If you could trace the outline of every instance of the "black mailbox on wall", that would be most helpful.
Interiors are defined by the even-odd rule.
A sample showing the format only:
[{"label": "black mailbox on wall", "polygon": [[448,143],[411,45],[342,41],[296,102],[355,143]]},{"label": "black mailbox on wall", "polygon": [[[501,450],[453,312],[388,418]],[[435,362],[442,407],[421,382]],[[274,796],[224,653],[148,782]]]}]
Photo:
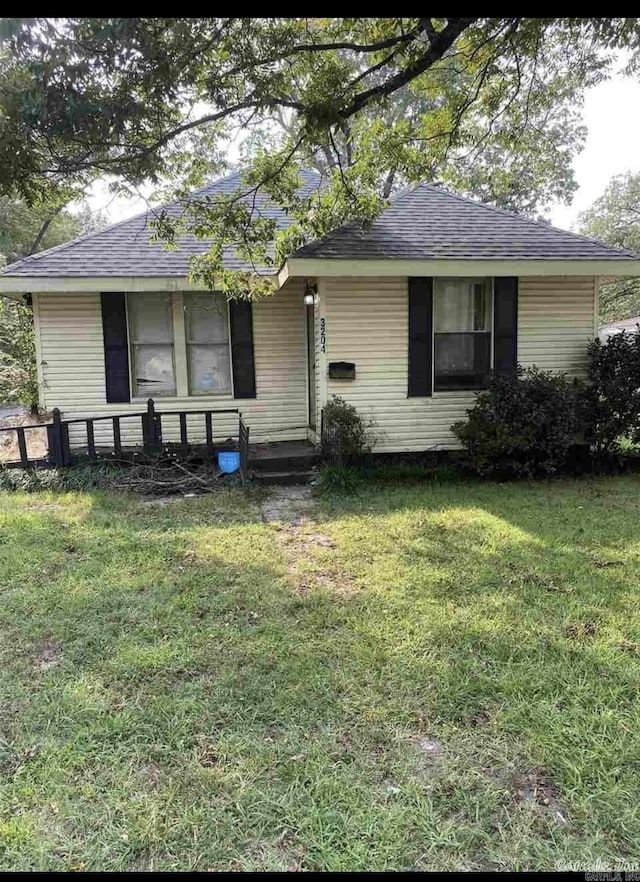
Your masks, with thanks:
[{"label": "black mailbox on wall", "polygon": [[328,366],[328,375],[330,379],[354,380],[356,377],[356,370],[355,363],[347,362],[330,362]]}]

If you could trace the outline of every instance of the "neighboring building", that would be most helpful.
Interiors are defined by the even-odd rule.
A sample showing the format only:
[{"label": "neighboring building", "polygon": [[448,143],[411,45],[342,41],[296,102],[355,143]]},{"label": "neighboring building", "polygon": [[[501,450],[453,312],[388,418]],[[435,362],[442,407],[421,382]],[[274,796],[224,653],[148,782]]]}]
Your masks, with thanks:
[{"label": "neighboring building", "polygon": [[[209,244],[186,234],[175,251],[149,241],[151,231],[144,215],[17,262],[0,273],[0,291],[17,297],[31,293],[35,317],[41,404],[46,410],[58,406],[66,418],[140,411],[149,395],[163,412],[239,407],[255,441],[317,440],[321,411],[329,396],[339,394],[375,423],[378,451],[419,451],[456,445],[450,427],[465,414],[492,371],[513,371],[518,363],[579,375],[584,369],[587,344],[598,334],[598,276],[640,276],[640,256],[449,193],[438,187],[422,184],[394,201],[366,232],[350,223],[291,255],[277,275],[278,292],[259,303],[232,302],[187,282],[190,257],[207,250]],[[205,188],[198,195],[234,191],[240,183],[236,175]],[[282,212],[261,198],[260,210],[288,223]],[[231,433],[222,416],[216,423],[216,434]],[[179,431],[162,420],[165,439]],[[227,255],[228,266],[243,266],[233,254]],[[314,186],[313,175],[306,175],[305,186]],[[110,432],[108,420],[95,426]]]},{"label": "neighboring building", "polygon": [[604,342],[612,335],[625,331],[629,333],[635,333],[640,326],[640,316],[628,318],[600,325],[599,334],[600,340]]}]

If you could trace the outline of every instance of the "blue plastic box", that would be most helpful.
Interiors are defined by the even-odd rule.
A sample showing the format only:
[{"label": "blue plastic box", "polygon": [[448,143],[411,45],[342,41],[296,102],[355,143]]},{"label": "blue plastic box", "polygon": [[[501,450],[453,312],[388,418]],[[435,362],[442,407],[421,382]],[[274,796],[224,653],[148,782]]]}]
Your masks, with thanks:
[{"label": "blue plastic box", "polygon": [[225,473],[232,473],[238,470],[240,466],[240,454],[236,451],[224,451],[218,453],[218,465],[221,471]]}]

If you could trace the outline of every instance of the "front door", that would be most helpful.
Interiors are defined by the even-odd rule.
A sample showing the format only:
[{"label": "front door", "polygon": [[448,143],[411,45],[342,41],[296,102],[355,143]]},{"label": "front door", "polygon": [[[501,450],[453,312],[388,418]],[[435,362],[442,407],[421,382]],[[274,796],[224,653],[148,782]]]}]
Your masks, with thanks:
[{"label": "front door", "polygon": [[308,394],[309,410],[308,419],[309,427],[314,430],[316,429],[316,387],[315,378],[316,364],[314,306],[309,304],[306,309],[307,345],[308,373]]}]

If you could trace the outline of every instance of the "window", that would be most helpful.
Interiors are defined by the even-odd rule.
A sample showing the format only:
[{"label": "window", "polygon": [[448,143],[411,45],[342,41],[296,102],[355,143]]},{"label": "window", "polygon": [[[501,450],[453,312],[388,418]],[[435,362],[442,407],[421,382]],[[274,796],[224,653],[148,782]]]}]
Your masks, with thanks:
[{"label": "window", "polygon": [[132,359],[132,370],[133,396],[140,397],[172,396],[176,394],[172,312],[171,296],[157,293],[127,295],[127,309]]},{"label": "window", "polygon": [[128,327],[131,355],[132,396],[140,398],[163,396],[174,396],[230,394],[232,390],[229,321],[229,308],[224,295],[208,293],[181,293],[167,294],[154,292],[127,294]]},{"label": "window", "polygon": [[228,306],[223,294],[200,294],[184,293],[185,327],[189,382],[189,394],[194,395],[202,394],[231,393],[231,379],[229,337]]},{"label": "window", "polygon": [[434,294],[434,387],[435,391],[478,389],[487,385],[491,368],[492,288],[489,280],[467,279],[436,279]]}]

